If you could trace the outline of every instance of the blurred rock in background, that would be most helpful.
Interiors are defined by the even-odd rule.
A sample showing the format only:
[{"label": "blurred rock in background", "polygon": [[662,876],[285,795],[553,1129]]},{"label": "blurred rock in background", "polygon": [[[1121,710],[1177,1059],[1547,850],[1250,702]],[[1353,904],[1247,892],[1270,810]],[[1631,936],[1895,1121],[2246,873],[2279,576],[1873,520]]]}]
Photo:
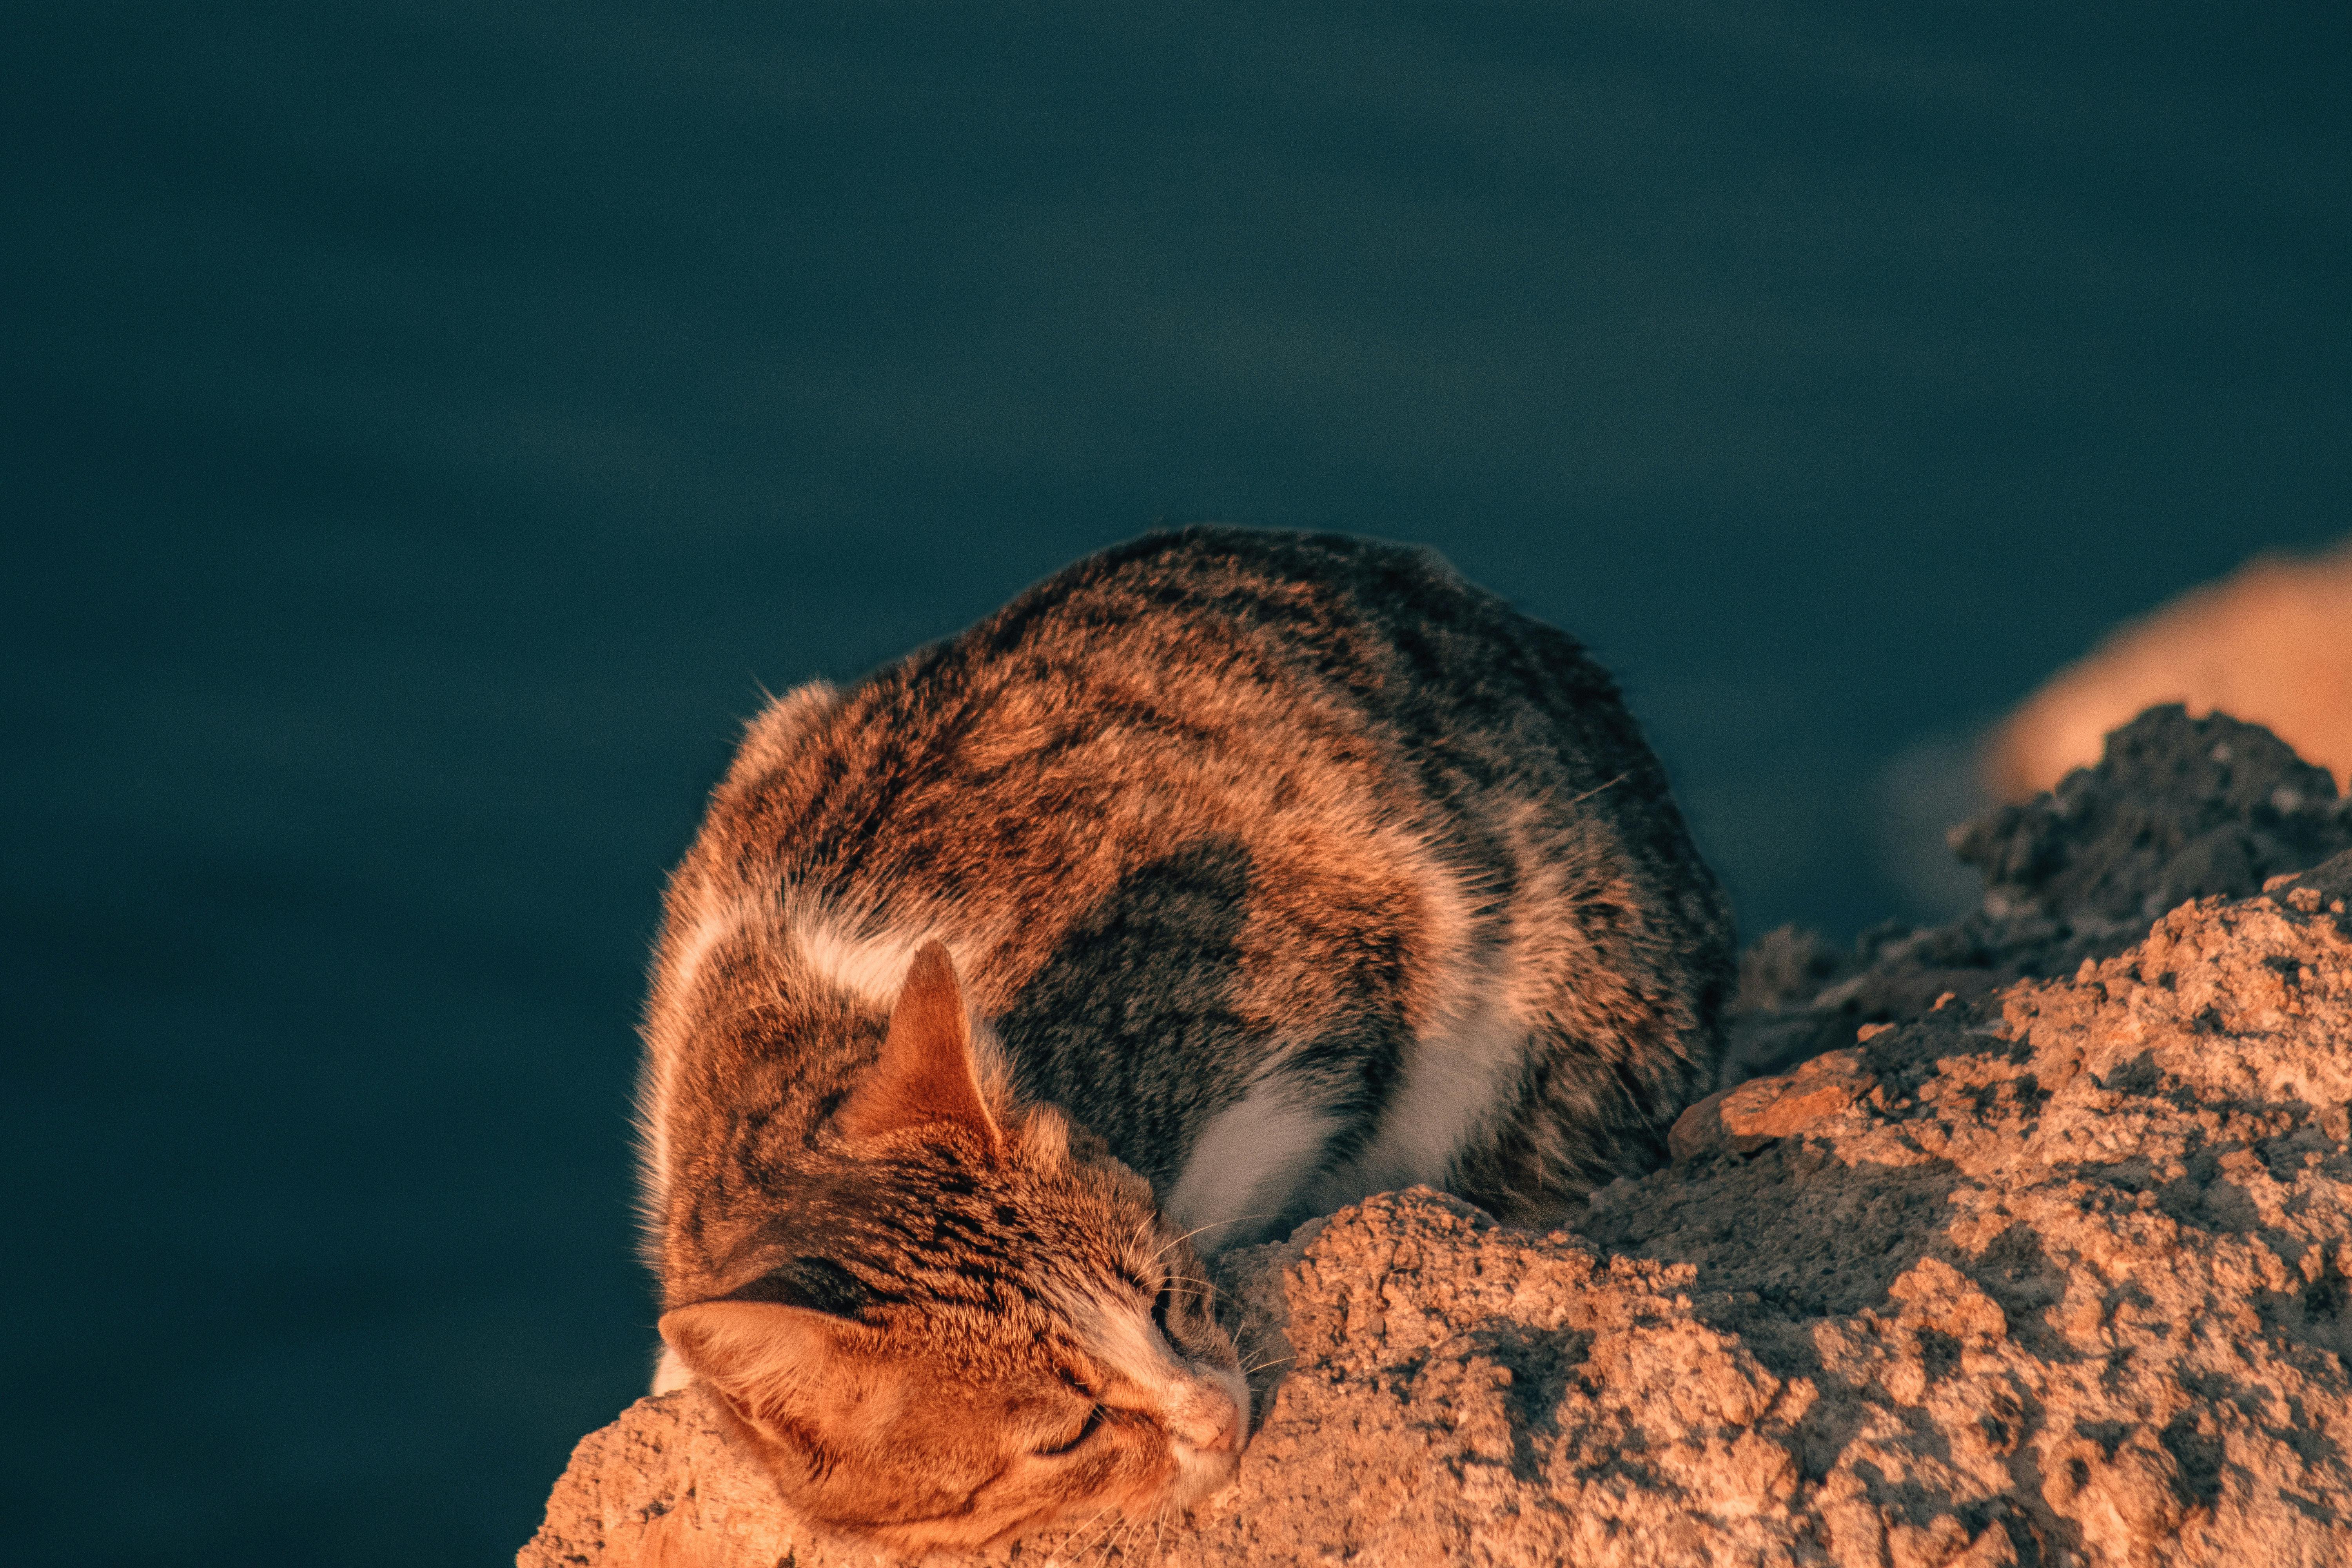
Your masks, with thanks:
[{"label": "blurred rock in background", "polygon": [[2069,770],[2097,762],[2104,736],[2151,705],[2180,702],[2195,717],[2220,710],[2271,731],[2308,762],[2330,770],[2341,789],[2352,779],[2352,540],[2326,553],[2303,558],[2261,554],[2221,582],[2195,588],[2116,630],[2086,656],[2052,677],[1994,731],[1981,763],[1984,785],[2003,799],[2022,800],[2056,785]]},{"label": "blurred rock in background", "polygon": [[2054,673],[2008,716],[1991,724],[1945,730],[1922,737],[1883,764],[1876,782],[1873,825],[1881,870],[1920,921],[1948,921],[1975,908],[1982,891],[1978,874],[1954,858],[1948,836],[1998,802],[2022,802],[2057,786],[2071,770],[2096,765],[2106,737],[2151,707],[2179,703],[2193,719],[2220,711],[2266,729],[2307,762],[2330,771],[2340,792],[2352,786],[2352,538],[2311,556],[2261,553],[2220,581],[2199,586],[2116,627],[2084,656]]}]

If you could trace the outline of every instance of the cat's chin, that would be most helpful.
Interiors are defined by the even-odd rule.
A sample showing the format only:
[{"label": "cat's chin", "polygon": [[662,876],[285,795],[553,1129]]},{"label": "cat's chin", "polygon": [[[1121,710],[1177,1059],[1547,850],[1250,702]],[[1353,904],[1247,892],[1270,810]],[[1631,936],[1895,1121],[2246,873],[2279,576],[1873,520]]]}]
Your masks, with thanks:
[{"label": "cat's chin", "polygon": [[1168,1449],[1177,1473],[1167,1484],[1158,1503],[1159,1511],[1187,1510],[1233,1482],[1237,1473],[1241,1456],[1250,1438],[1251,1402],[1247,1384],[1237,1370],[1227,1368],[1201,1368],[1200,1376],[1232,1401],[1233,1419],[1212,1447],[1175,1437]]},{"label": "cat's chin", "polygon": [[1171,1449],[1177,1474],[1147,1495],[1108,1504],[1101,1498],[1066,1505],[1042,1518],[1035,1519],[982,1542],[963,1541],[961,1550],[997,1551],[1022,1538],[1046,1530],[1097,1526],[1108,1511],[1126,1521],[1140,1523],[1170,1522],[1232,1483],[1238,1473],[1238,1453],[1231,1451],[1202,1451],[1179,1443]]},{"label": "cat's chin", "polygon": [[1162,1508],[1185,1510],[1232,1483],[1237,1474],[1240,1455],[1237,1450],[1203,1451],[1179,1444],[1171,1449],[1179,1473],[1166,1489]]},{"label": "cat's chin", "polygon": [[[1234,1482],[1248,1433],[1246,1388],[1243,1384],[1240,1420],[1217,1447],[1204,1447],[1176,1438],[1164,1450],[1172,1474],[1164,1469],[1156,1484],[1065,1500],[1006,1525],[984,1523],[968,1514],[866,1529],[862,1537],[890,1551],[917,1560],[932,1552],[993,1552],[1044,1531],[1097,1526],[1108,1514],[1142,1523],[1171,1521]],[[1219,1373],[1209,1374],[1217,1384],[1241,1384],[1237,1373]]]}]

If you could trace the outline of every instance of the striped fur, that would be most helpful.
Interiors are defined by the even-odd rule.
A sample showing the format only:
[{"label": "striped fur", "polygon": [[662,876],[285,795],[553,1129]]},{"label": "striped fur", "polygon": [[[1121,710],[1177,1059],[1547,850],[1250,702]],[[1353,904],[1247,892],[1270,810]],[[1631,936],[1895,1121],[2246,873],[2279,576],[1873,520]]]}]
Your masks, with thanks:
[{"label": "striped fur", "polygon": [[[649,1247],[662,1272],[673,1358],[720,1391],[793,1501],[817,1520],[908,1549],[1001,1540],[1068,1510],[1179,1504],[1230,1475],[1241,1400],[1230,1345],[1209,1314],[1199,1252],[1264,1237],[1370,1192],[1419,1181],[1448,1187],[1514,1222],[1543,1223],[1596,1184],[1654,1163],[1666,1121],[1711,1078],[1729,970],[1729,916],[1612,682],[1567,636],[1520,616],[1424,552],[1344,538],[1203,528],[1152,536],[1078,563],[971,629],[844,688],[804,686],[755,719],[671,888],[648,1013],[641,1110]],[[873,1072],[915,955],[934,942],[952,962],[988,1113],[860,1141],[835,1112]],[[1089,1408],[1086,1465],[1036,1452],[1038,1426],[1067,1421]],[[908,1392],[929,1379],[982,1389],[961,1427]],[[904,1429],[871,1426],[889,1387],[934,1415]]]}]

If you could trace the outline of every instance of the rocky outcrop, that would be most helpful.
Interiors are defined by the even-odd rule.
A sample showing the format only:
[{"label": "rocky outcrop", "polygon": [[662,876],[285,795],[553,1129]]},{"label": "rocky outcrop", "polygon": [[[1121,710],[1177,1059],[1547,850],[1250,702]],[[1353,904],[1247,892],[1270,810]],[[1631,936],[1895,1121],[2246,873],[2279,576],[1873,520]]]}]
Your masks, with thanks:
[{"label": "rocky outcrop", "polygon": [[2106,959],[2145,937],[2157,917],[2190,899],[2252,896],[2273,879],[2305,869],[2352,847],[2352,800],[2339,800],[2330,773],[2305,763],[2268,731],[2218,714],[2193,721],[2177,705],[2151,709],[2107,738],[2105,756],[2027,804],[2000,806],[1949,835],[1954,852],[1984,877],[1984,907],[1950,924],[1919,929],[1893,922],[1866,931],[1850,951],[1839,952],[1812,933],[1788,927],[1766,933],[1745,952],[1722,1084],[1773,1073],[1853,1041],[1860,1027],[1920,1015],[1946,996],[1967,1002],[2018,980],[2071,974],[2084,958]]},{"label": "rocky outcrop", "polygon": [[[1237,1484],[1176,1524],[1105,1522],[1014,1549],[1021,1562],[1686,1564],[2323,1564],[2352,1561],[2352,852],[2305,873],[2212,890],[2137,925],[2053,899],[2020,898],[1993,917],[2016,942],[1977,949],[1999,963],[1952,964],[1935,933],[1907,933],[1797,973],[1750,1012],[1843,1038],[1800,1071],[1755,1076],[1692,1108],[1675,1130],[1671,1167],[1603,1189],[1570,1227],[1543,1236],[1502,1228],[1464,1203],[1423,1189],[1376,1198],[1225,1263],[1265,1414]],[[720,1437],[698,1391],[643,1401],[581,1445],[520,1563],[773,1568],[874,1560],[801,1531]],[[2049,955],[2086,941],[2095,949],[2053,973]],[[1990,979],[1927,988],[1921,969]],[[1879,998],[1858,1025],[1852,995]]]}]

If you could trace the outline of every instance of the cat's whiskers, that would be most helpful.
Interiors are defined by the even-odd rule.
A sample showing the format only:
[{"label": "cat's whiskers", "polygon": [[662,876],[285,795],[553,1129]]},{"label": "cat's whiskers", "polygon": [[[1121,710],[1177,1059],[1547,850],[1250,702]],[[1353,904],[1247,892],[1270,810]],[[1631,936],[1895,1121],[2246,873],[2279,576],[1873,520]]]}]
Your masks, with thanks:
[{"label": "cat's whiskers", "polygon": [[1185,1299],[1196,1302],[1203,1312],[1213,1320],[1216,1312],[1217,1298],[1213,1289],[1205,1294],[1197,1292],[1181,1292]]},{"label": "cat's whiskers", "polygon": [[1111,1521],[1093,1541],[1089,1542],[1086,1550],[1094,1554],[1098,1561],[1106,1561],[1109,1548],[1116,1544],[1118,1537],[1122,1536],[1129,1522],[1122,1510],[1115,1508],[1105,1511],[1113,1513]]},{"label": "cat's whiskers", "polygon": [[1629,777],[1630,773],[1622,773],[1601,784],[1587,790],[1569,799],[1563,805],[1554,807],[1559,809],[1576,805],[1602,793]]},{"label": "cat's whiskers", "polygon": [[[1114,1512],[1117,1505],[1113,1504],[1099,1510],[1088,1517],[1085,1523],[1071,1531],[1070,1536],[1075,1537],[1092,1529],[1096,1522],[1108,1514]],[[1057,1546],[1053,1555],[1046,1560],[1044,1568],[1055,1568],[1065,1560],[1065,1554],[1069,1549],[1069,1539],[1066,1538],[1061,1546]]]},{"label": "cat's whiskers", "polygon": [[1164,1564],[1167,1557],[1169,1545],[1165,1531],[1175,1527],[1182,1511],[1171,1502],[1162,1501],[1155,1511],[1152,1520],[1156,1561]]},{"label": "cat's whiskers", "polygon": [[1199,1226],[1170,1240],[1152,1255],[1155,1261],[1176,1246],[1210,1229],[1222,1228],[1253,1220],[1275,1217],[1272,1210],[1260,1213],[1245,1214],[1230,1216]]},{"label": "cat's whiskers", "polygon": [[1192,1280],[1171,1277],[1163,1281],[1163,1289],[1190,1300],[1213,1304],[1218,1296],[1218,1288],[1213,1280]]}]

